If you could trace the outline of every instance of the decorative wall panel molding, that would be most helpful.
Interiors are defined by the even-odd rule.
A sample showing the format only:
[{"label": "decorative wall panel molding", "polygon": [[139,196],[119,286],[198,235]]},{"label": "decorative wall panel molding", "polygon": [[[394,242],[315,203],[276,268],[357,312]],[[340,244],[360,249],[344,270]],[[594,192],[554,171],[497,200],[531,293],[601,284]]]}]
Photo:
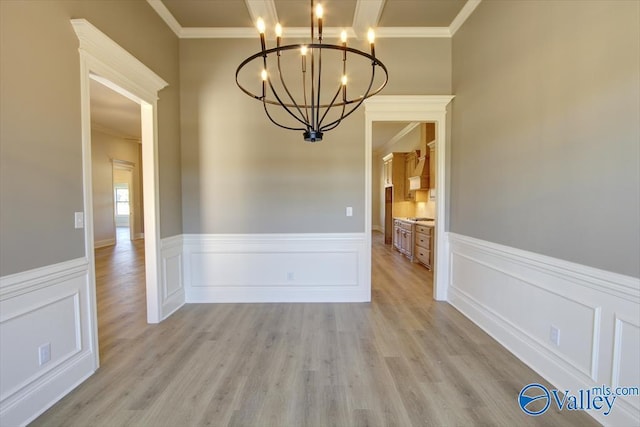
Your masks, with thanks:
[{"label": "decorative wall panel molding", "polygon": [[185,299],[183,258],[183,240],[181,235],[173,237],[166,238],[161,241],[161,274],[162,282],[159,290],[161,303],[162,319],[166,318],[185,304]]},{"label": "decorative wall panel molding", "polygon": [[[576,390],[602,386],[639,386],[640,376],[637,362],[640,357],[640,279],[613,273],[460,235],[448,233],[451,264],[449,291],[449,302],[552,384],[560,390]],[[618,397],[613,411],[607,417],[596,411],[587,412],[605,425],[640,425],[639,397]],[[559,329],[559,340],[553,340],[551,328]]]},{"label": "decorative wall panel molding", "polygon": [[184,270],[186,302],[358,302],[370,300],[369,288],[363,280],[365,265],[364,261],[366,240],[364,234],[358,233],[339,234],[274,234],[252,235],[184,235]]},{"label": "decorative wall panel molding", "polygon": [[[34,419],[94,372],[97,367],[96,349],[92,347],[94,326],[91,322],[89,307],[89,278],[88,263],[85,258],[77,259],[0,278],[0,341],[4,349],[12,349],[3,352],[0,364],[0,425],[24,425]],[[41,363],[39,348],[49,345],[50,360]]]}]

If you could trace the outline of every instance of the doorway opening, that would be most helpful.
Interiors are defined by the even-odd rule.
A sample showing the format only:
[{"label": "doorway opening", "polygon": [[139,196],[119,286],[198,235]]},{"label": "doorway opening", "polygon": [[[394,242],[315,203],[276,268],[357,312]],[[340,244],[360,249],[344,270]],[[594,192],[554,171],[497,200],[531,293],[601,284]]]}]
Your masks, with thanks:
[{"label": "doorway opening", "polygon": [[145,270],[144,274],[146,291],[147,323],[157,323],[164,318],[159,298],[159,282],[162,277],[158,260],[160,249],[158,189],[157,174],[157,108],[158,92],[168,84],[132,55],[99,30],[85,19],[71,19],[71,23],[79,41],[80,65],[80,89],[83,160],[83,182],[85,221],[85,252],[89,266],[89,280],[90,284],[89,309],[91,316],[91,347],[94,358],[94,371],[99,365],[97,318],[96,291],[95,286],[96,266],[93,254],[94,246],[93,213],[92,166],[90,91],[91,80],[97,81],[136,103],[140,109],[142,158],[144,163],[142,188],[144,186],[144,243],[145,255],[144,260]]},{"label": "doorway opening", "polygon": [[98,342],[100,358],[107,361],[126,336],[127,326],[133,323],[137,324],[146,320],[146,292],[144,286],[144,237],[142,198],[142,130],[140,105],[103,84],[104,79],[91,75],[90,88],[92,199],[93,198],[93,228],[95,247],[94,255]]},{"label": "doorway opening", "polygon": [[[374,210],[386,205],[380,199],[386,200],[386,193],[373,191],[373,182],[376,178],[380,181],[390,178],[384,176],[384,165],[373,156],[374,138],[374,125],[379,122],[390,123],[404,123],[404,128],[395,131],[396,135],[403,129],[409,133],[412,129],[407,123],[417,126],[421,123],[433,124],[434,140],[433,147],[434,151],[433,166],[436,171],[435,188],[427,192],[428,196],[433,198],[434,207],[433,240],[434,244],[433,255],[433,299],[447,301],[450,262],[446,230],[448,226],[446,190],[447,136],[448,124],[446,120],[447,106],[454,97],[446,95],[430,96],[426,95],[398,96],[382,96],[373,97],[365,101],[365,232],[367,256],[365,260],[368,274],[367,281],[371,285],[372,232],[377,228],[380,232],[381,222],[374,224]],[[378,213],[378,221],[384,214]],[[401,213],[397,216],[405,216]]]},{"label": "doorway opening", "polygon": [[[144,235],[143,220],[144,216],[142,198],[143,200],[141,180],[142,181],[141,171],[142,167],[139,143],[134,141],[134,144],[129,146],[130,150],[136,150],[130,153],[136,162],[119,159],[113,159],[112,185],[113,195],[113,212],[116,231],[116,242],[117,244],[126,240],[132,241],[142,239]],[[124,148],[128,147],[125,143]]]},{"label": "doorway opening", "polygon": [[[418,291],[432,293],[435,248],[434,229],[436,217],[435,199],[430,197],[431,189],[435,187],[436,170],[434,165],[435,153],[435,122],[391,122],[379,121],[372,124],[372,222],[373,234],[372,241],[375,248],[383,240],[388,254],[396,260],[388,265],[389,274],[399,281],[401,277],[401,272],[412,266],[411,272],[422,284]],[[375,236],[378,231],[384,236]]]}]

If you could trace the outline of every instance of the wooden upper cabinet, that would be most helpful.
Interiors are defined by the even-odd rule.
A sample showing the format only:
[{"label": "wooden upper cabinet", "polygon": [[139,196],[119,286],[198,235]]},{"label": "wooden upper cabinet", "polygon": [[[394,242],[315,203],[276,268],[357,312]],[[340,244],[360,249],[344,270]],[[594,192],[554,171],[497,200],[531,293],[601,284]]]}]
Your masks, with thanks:
[{"label": "wooden upper cabinet", "polygon": [[435,189],[436,185],[436,160],[435,145],[435,141],[430,142],[432,143],[427,144],[429,152],[428,154],[429,168],[429,189]]},{"label": "wooden upper cabinet", "polygon": [[409,178],[413,176],[416,167],[418,162],[419,154],[419,149],[405,154],[405,200],[415,200],[415,191],[410,189],[410,182]]},{"label": "wooden upper cabinet", "polygon": [[400,201],[405,199],[405,153],[400,153],[394,152],[383,157],[384,164],[383,177],[385,187],[393,186],[393,195],[394,201]]},{"label": "wooden upper cabinet", "polygon": [[392,186],[392,172],[393,162],[392,158],[387,159],[388,156],[386,156],[384,162],[383,174],[384,188]]}]

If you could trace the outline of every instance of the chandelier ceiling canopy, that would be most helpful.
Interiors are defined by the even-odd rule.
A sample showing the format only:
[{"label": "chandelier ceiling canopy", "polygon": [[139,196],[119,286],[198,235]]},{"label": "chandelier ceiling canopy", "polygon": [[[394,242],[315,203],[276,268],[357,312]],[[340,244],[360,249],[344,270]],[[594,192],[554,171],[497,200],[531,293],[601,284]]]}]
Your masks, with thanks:
[{"label": "chandelier ceiling canopy", "polygon": [[348,46],[347,31],[342,31],[339,44],[326,43],[323,37],[324,11],[321,4],[314,6],[314,0],[310,0],[310,40],[283,45],[283,28],[279,23],[275,27],[275,47],[267,48],[264,20],[258,19],[257,25],[262,50],[243,60],[236,70],[236,83],[243,92],[262,103],[265,113],[272,123],[285,129],[302,131],[306,142],[320,142],[324,133],[337,127],[343,119],[350,115],[368,98],[378,93],[386,86],[388,79],[387,67],[375,56],[375,34],[371,28],[367,36],[370,53]]}]

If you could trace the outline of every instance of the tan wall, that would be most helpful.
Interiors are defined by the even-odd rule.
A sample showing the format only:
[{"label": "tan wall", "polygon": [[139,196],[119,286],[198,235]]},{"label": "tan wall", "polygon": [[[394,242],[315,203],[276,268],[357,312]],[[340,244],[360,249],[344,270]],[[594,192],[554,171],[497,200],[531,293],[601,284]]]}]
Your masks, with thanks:
[{"label": "tan wall", "polygon": [[85,18],[135,56],[170,84],[160,94],[158,117],[159,121],[160,226],[162,238],[182,233],[180,171],[179,118],[178,40],[145,1],[25,1],[3,0],[0,4],[0,197],[0,276],[84,256],[83,231],[73,229],[73,212],[83,210],[81,133],[80,116],[80,73],[77,38],[69,22],[70,18]]},{"label": "tan wall", "polygon": [[142,203],[142,191],[140,169],[141,161],[140,156],[139,143],[102,132],[92,130],[92,170],[94,230],[94,240],[98,242],[110,239],[115,239],[114,216],[114,206],[113,183],[119,182],[117,175],[117,171],[113,171],[113,160],[120,160],[132,163],[133,167],[131,174],[132,184],[132,195],[131,206],[134,213],[134,234],[138,235],[144,232],[142,221],[143,214]]},{"label": "tan wall", "polygon": [[483,1],[453,39],[453,86],[454,92],[452,128],[450,229],[454,232],[635,277],[640,276],[640,91],[640,3],[636,1],[539,1],[535,2]]},{"label": "tan wall", "polygon": [[[253,40],[180,40],[181,83],[183,222],[184,233],[352,232],[362,232],[364,220],[364,113],[360,111],[351,116],[336,129],[327,133],[322,143],[311,145],[304,143],[300,132],[282,130],[269,123],[259,103],[239,91],[234,82],[235,69],[244,58],[255,52],[259,42]],[[381,39],[377,45],[377,53],[389,68],[390,81],[383,94],[448,94],[450,90],[450,39],[415,40]],[[345,217],[346,206],[353,207],[354,217]]]}]

